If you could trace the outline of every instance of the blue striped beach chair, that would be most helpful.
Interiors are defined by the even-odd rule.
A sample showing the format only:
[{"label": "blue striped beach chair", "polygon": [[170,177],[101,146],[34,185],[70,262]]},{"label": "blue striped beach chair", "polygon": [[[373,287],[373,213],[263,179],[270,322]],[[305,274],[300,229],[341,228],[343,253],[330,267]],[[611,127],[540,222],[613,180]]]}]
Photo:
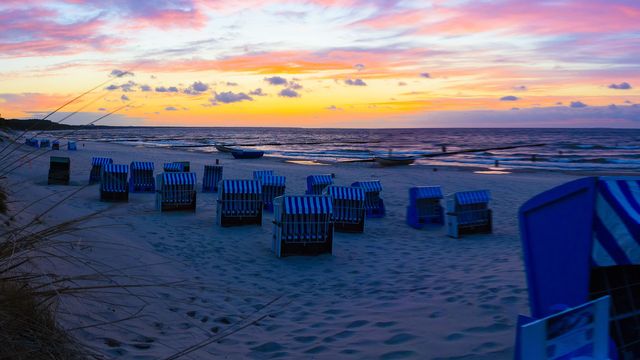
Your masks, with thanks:
[{"label": "blue striped beach chair", "polygon": [[77,145],[75,141],[68,141],[67,144],[67,150],[70,151],[76,151],[77,149]]},{"label": "blue striped beach chair", "polygon": [[101,170],[100,191],[100,201],[118,201],[127,202],[129,190],[128,185],[128,165],[114,164],[109,163],[102,166]]},{"label": "blue striped beach chair", "polygon": [[443,199],[443,194],[440,186],[421,186],[417,187],[413,187],[409,189],[409,205],[407,208],[407,224],[417,229],[421,229],[428,224],[444,224],[444,213],[443,208],[441,205],[441,199]]},{"label": "blue striped beach chair", "polygon": [[274,229],[272,249],[278,257],[293,255],[315,255],[325,253],[332,253],[333,235],[333,224],[331,219],[333,211],[331,199],[329,195],[300,195],[296,196],[286,195],[274,199]]},{"label": "blue striped beach chair", "polygon": [[39,147],[42,148],[49,148],[51,145],[51,143],[49,139],[40,139],[39,142]]},{"label": "blue striped beach chair", "polygon": [[520,229],[528,284],[531,318],[538,319],[554,314],[566,306],[573,307],[606,295],[611,297],[611,312],[609,334],[617,354],[611,354],[610,358],[629,359],[640,359],[640,310],[640,177],[589,177],[572,181],[537,195],[522,205],[519,211]]},{"label": "blue striped beach chair", "polygon": [[51,149],[54,150],[60,150],[60,145],[59,141],[56,140],[52,142]]},{"label": "blue striped beach chair", "polygon": [[155,190],[154,163],[150,162],[133,161],[130,165],[129,192],[138,193],[146,193],[150,192],[154,194]]},{"label": "blue striped beach chair", "polygon": [[455,193],[447,197],[447,212],[446,214],[448,235],[455,238],[459,238],[461,234],[484,233],[492,233],[492,213],[488,206],[490,199],[490,192],[487,190],[478,190],[476,191],[467,191]]},{"label": "blue striped beach chair", "polygon": [[380,198],[380,193],[382,190],[382,186],[379,180],[372,180],[368,181],[361,181],[352,183],[352,187],[358,187],[362,188],[365,194],[365,212],[367,217],[372,218],[377,218],[384,217],[385,213],[385,207],[383,199]]},{"label": "blue striped beach chair", "polygon": [[161,211],[185,210],[192,211],[196,211],[196,174],[191,172],[165,172],[156,176],[156,206]]},{"label": "blue striped beach chair", "polygon": [[164,163],[163,166],[163,171],[166,172],[185,172],[184,165],[183,163],[177,162],[172,162],[170,163]]},{"label": "blue striped beach chair", "polygon": [[103,166],[107,164],[112,164],[113,162],[112,158],[100,157],[92,157],[92,167],[90,173],[89,183],[92,184],[100,181],[101,177],[101,171]]},{"label": "blue striped beach chair", "polygon": [[253,173],[253,179],[258,180],[259,180],[266,176],[273,176],[275,175],[273,170],[254,170]]},{"label": "blue striped beach chair", "polygon": [[25,139],[25,144],[32,147],[39,147],[39,144],[37,139],[33,138],[29,138]]},{"label": "blue striped beach chair", "polygon": [[202,192],[218,192],[218,183],[222,180],[223,174],[223,165],[204,165],[204,171],[202,187]]},{"label": "blue striped beach chair", "polygon": [[50,156],[50,165],[48,175],[48,184],[68,185],[70,178],[70,158],[64,157]]},{"label": "blue striped beach chair", "polygon": [[365,194],[363,189],[358,187],[342,186],[331,185],[326,189],[325,193],[331,197],[333,210],[332,217],[335,231],[344,232],[353,232],[360,233],[364,231],[365,217]]},{"label": "blue striped beach chair", "polygon": [[268,175],[264,175],[258,180],[262,187],[262,196],[264,209],[268,211],[273,211],[273,201],[276,197],[284,195],[286,187],[286,176]]},{"label": "blue striped beach chair", "polygon": [[260,182],[256,180],[251,180],[225,179],[220,182],[219,195],[217,203],[217,223],[224,227],[251,224],[262,225],[262,188]]},{"label": "blue striped beach chair", "polygon": [[327,186],[333,184],[333,179],[332,175],[311,175],[307,177],[307,186],[306,195],[322,195]]}]

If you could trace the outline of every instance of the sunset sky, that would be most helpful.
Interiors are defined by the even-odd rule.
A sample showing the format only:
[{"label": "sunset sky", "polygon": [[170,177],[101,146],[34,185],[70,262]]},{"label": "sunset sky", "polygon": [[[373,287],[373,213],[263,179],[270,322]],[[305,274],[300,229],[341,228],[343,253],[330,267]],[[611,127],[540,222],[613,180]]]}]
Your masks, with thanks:
[{"label": "sunset sky", "polygon": [[59,112],[53,121],[78,111],[64,123],[86,123],[123,105],[130,105],[97,124],[213,126],[396,127],[499,126],[519,127],[534,126],[569,127],[575,126],[640,127],[640,0],[552,0],[544,1],[502,0],[469,1],[319,0],[298,1],[112,0],[1,0],[0,5],[0,114],[6,118],[39,118],[87,90],[101,86]]}]

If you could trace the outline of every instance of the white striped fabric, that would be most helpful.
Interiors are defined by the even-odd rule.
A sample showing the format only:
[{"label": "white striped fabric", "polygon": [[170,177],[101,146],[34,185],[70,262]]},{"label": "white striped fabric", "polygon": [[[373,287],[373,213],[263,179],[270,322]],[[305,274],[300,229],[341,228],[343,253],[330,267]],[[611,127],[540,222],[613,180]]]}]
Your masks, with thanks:
[{"label": "white striped fabric", "polygon": [[154,164],[153,162],[149,162],[133,161],[135,162],[131,162],[130,167],[132,171],[135,170],[142,170],[153,171],[154,169]]},{"label": "white striped fabric", "polygon": [[480,204],[489,202],[491,197],[489,190],[479,190],[475,191],[469,191],[459,192],[455,193],[456,202],[460,205]]},{"label": "white striped fabric", "polygon": [[103,192],[127,192],[128,190],[127,175],[128,177],[128,166],[119,164],[106,164],[102,166],[101,175],[101,183],[100,187]]},{"label": "white striped fabric", "polygon": [[272,170],[257,170],[253,171],[253,179],[257,180],[261,180],[263,178],[267,176],[274,176],[274,171]]},{"label": "white striped fabric", "polygon": [[415,199],[443,199],[443,194],[440,186],[420,186],[416,187],[410,188],[410,192]]},{"label": "white striped fabric", "polygon": [[333,216],[333,220],[340,224],[345,223],[356,224],[363,220],[364,216],[365,194],[362,188],[345,186],[338,186],[332,185],[327,188],[326,193],[332,198]]},{"label": "white striped fabric", "polygon": [[382,186],[379,180],[371,180],[369,181],[361,181],[353,183],[352,186],[357,187],[363,188],[365,192],[381,192],[382,190]]},{"label": "white striped fabric", "polygon": [[364,190],[358,187],[338,186],[333,185],[328,187],[326,191],[328,195],[329,195],[335,199],[356,200],[364,200],[365,196]]},{"label": "white striped fabric", "polygon": [[163,170],[166,172],[181,172],[185,169],[184,168],[183,164],[179,163],[165,163],[163,166]]},{"label": "white striped fabric", "polygon": [[263,186],[267,185],[268,186],[285,186],[286,184],[286,177],[284,176],[267,175],[262,177],[261,176],[260,180]]},{"label": "white striped fabric", "polygon": [[329,175],[310,175],[308,178],[312,179],[310,180],[311,184],[316,185],[325,185],[332,184],[333,182],[333,178]]},{"label": "white striped fabric", "polygon": [[111,158],[101,157],[93,157],[92,160],[92,165],[95,166],[100,166],[113,163],[113,161]]}]

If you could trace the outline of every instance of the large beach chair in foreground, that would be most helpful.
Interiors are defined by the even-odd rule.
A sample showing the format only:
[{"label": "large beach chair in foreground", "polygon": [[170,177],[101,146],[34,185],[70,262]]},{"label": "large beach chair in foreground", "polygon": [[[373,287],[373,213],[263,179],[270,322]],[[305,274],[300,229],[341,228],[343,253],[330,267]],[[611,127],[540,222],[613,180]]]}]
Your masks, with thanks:
[{"label": "large beach chair in foreground", "polygon": [[348,232],[355,232],[360,233],[364,231],[365,217],[365,194],[363,189],[358,187],[342,186],[331,185],[327,188],[325,193],[331,197],[333,210],[332,217],[335,231]]},{"label": "large beach chair in foreground", "polygon": [[191,172],[165,172],[156,176],[156,205],[159,210],[164,211],[181,210],[196,211],[196,174]]},{"label": "large beach chair in foreground", "polygon": [[149,162],[133,161],[130,165],[129,192],[142,193],[155,192],[154,164],[153,162]]},{"label": "large beach chair in foreground", "polygon": [[352,183],[352,186],[362,188],[365,194],[365,212],[367,217],[373,218],[377,218],[384,217],[385,213],[385,207],[384,202],[382,198],[380,198],[380,193],[382,190],[382,186],[379,180],[372,180],[368,181],[360,181]]},{"label": "large beach chair in foreground", "polygon": [[184,164],[180,162],[172,162],[170,163],[164,163],[163,166],[163,171],[166,172],[187,172],[185,169]]},{"label": "large beach chair in foreground", "polygon": [[325,253],[332,253],[333,236],[332,205],[330,195],[301,195],[297,196],[285,195],[274,199],[274,229],[272,249],[278,257],[293,255],[315,255]]},{"label": "large beach chair in foreground", "polygon": [[70,178],[70,158],[64,157],[50,156],[50,165],[48,175],[48,184],[68,185]]},{"label": "large beach chair in foreground", "polygon": [[119,164],[104,164],[101,169],[100,192],[100,201],[118,201],[127,202],[128,200],[129,189],[128,184],[128,166]]},{"label": "large beach chair in foreground", "polygon": [[429,224],[444,224],[444,212],[441,203],[441,199],[443,199],[443,194],[440,186],[418,186],[409,189],[409,205],[407,208],[407,224],[414,228],[420,229]]},{"label": "large beach chair in foreground", "polygon": [[324,191],[329,185],[333,184],[333,175],[309,175],[307,178],[307,186],[306,195],[321,195]]},{"label": "large beach chair in foreground", "polygon": [[262,200],[262,188],[259,180],[249,180],[228,179],[220,181],[219,196],[217,203],[217,224],[224,227],[251,224],[262,225],[262,220],[263,209]]},{"label": "large beach chair in foreground", "polygon": [[202,184],[202,192],[218,192],[218,183],[222,180],[223,174],[223,165],[204,165],[204,172]]},{"label": "large beach chair in foreground", "polygon": [[478,190],[476,191],[467,191],[455,193],[447,197],[447,209],[446,218],[448,235],[455,238],[459,238],[461,234],[484,233],[492,233],[492,212],[488,205],[490,198],[490,192],[487,190]]},{"label": "large beach chair in foreground", "polygon": [[92,157],[92,166],[90,174],[89,183],[95,183],[100,181],[102,168],[105,165],[114,163],[111,158],[101,157]]},{"label": "large beach chair in foreground", "polygon": [[76,151],[77,149],[77,145],[75,141],[68,141],[67,144],[67,150],[70,151]]},{"label": "large beach chair in foreground", "polygon": [[537,319],[556,313],[564,307],[573,307],[606,295],[611,295],[610,335],[614,341],[618,359],[640,359],[640,177],[588,177],[569,182],[535,196],[524,204],[519,211],[520,228],[528,285],[531,316]]},{"label": "large beach chair in foreground", "polygon": [[276,197],[284,195],[286,188],[286,177],[284,176],[273,175],[272,171],[270,176],[268,173],[261,174],[257,176],[254,170],[254,179],[259,181],[262,187],[262,197],[264,209],[268,211],[273,211],[273,201]]}]

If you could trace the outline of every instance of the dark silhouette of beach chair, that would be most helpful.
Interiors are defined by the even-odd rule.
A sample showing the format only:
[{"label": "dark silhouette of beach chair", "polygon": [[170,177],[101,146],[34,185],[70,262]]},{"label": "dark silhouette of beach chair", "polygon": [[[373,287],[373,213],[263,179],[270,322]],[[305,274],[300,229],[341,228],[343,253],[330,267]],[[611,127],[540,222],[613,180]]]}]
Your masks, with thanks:
[{"label": "dark silhouette of beach chair", "polygon": [[129,189],[128,184],[128,166],[120,164],[104,164],[101,169],[100,192],[100,201],[117,202],[127,202],[128,200]]},{"label": "dark silhouette of beach chair", "polygon": [[156,176],[156,206],[161,211],[170,211],[179,210],[196,211],[196,186],[197,178],[195,173],[189,172],[166,172]]},{"label": "dark silhouette of beach chair", "polygon": [[163,171],[166,172],[187,172],[185,169],[184,164],[180,162],[172,162],[170,163],[164,163],[163,166]]},{"label": "dark silhouette of beach chair", "polygon": [[130,165],[129,192],[137,193],[151,193],[155,192],[154,162],[149,162],[133,161]]},{"label": "dark silhouette of beach chair", "polygon": [[100,181],[102,168],[104,165],[113,163],[113,160],[111,158],[101,157],[92,157],[92,167],[90,173],[89,183],[92,184]]},{"label": "dark silhouette of beach chair", "polygon": [[493,229],[492,226],[492,213],[488,206],[490,199],[490,192],[487,190],[478,190],[476,191],[470,191],[458,192],[448,197],[446,218],[447,224],[448,235],[455,238],[459,238],[462,234],[485,233],[491,233]]},{"label": "dark silhouette of beach chair", "polygon": [[539,319],[556,313],[566,307],[574,307],[605,295],[611,295],[610,335],[613,340],[611,358],[640,359],[640,177],[588,177],[569,182],[542,193],[527,201],[519,210],[520,229],[529,293],[529,301],[532,318]]},{"label": "dark silhouette of beach chair", "polygon": [[222,180],[223,174],[223,165],[204,165],[204,171],[202,187],[202,192],[218,192],[218,183]]},{"label": "dark silhouette of beach chair", "polygon": [[220,182],[220,187],[218,192],[219,196],[217,203],[217,223],[222,227],[254,224],[261,227],[262,221],[263,208],[262,199],[262,186],[258,180],[251,180],[225,179]]},{"label": "dark silhouette of beach chair", "polygon": [[274,229],[272,249],[278,257],[293,255],[316,255],[324,253],[332,253],[333,236],[332,209],[331,198],[327,195],[303,195],[295,196],[285,195],[274,199]]},{"label": "dark silhouette of beach chair", "polygon": [[76,151],[77,149],[77,145],[75,141],[68,141],[67,144],[67,150],[70,151]]},{"label": "dark silhouette of beach chair", "polygon": [[365,196],[365,212],[367,217],[372,218],[377,218],[384,217],[385,213],[385,207],[384,202],[382,198],[380,198],[380,193],[382,190],[382,186],[379,180],[371,180],[369,181],[360,181],[352,183],[352,187],[359,187],[363,189]]},{"label": "dark silhouette of beach chair", "polygon": [[413,187],[409,189],[409,205],[407,208],[407,224],[417,229],[421,229],[428,224],[444,224],[444,212],[441,203],[441,199],[443,199],[443,194],[440,186],[421,186],[417,187]]},{"label": "dark silhouette of beach chair", "polygon": [[53,141],[51,147],[52,150],[60,150],[60,145],[59,141]]},{"label": "dark silhouette of beach chair", "polygon": [[365,194],[363,189],[358,187],[340,186],[332,185],[326,188],[325,194],[331,196],[333,210],[332,215],[332,219],[335,231],[361,233],[364,231],[365,217]]},{"label": "dark silhouette of beach chair", "polygon": [[320,195],[324,193],[325,188],[333,183],[333,179],[332,175],[309,175],[307,178],[307,186],[306,195]]},{"label": "dark silhouette of beach chair", "polygon": [[49,139],[40,139],[39,142],[39,147],[42,148],[49,148],[51,145],[51,143]]},{"label": "dark silhouette of beach chair", "polygon": [[48,184],[68,185],[70,178],[70,158],[64,157],[50,156],[50,163],[48,175]]},{"label": "dark silhouette of beach chair", "polygon": [[286,188],[286,177],[274,175],[273,170],[262,170],[260,171],[254,171],[253,174],[254,179],[260,181],[262,188],[262,196],[264,209],[268,211],[273,211],[273,202],[274,198],[284,195]]}]

